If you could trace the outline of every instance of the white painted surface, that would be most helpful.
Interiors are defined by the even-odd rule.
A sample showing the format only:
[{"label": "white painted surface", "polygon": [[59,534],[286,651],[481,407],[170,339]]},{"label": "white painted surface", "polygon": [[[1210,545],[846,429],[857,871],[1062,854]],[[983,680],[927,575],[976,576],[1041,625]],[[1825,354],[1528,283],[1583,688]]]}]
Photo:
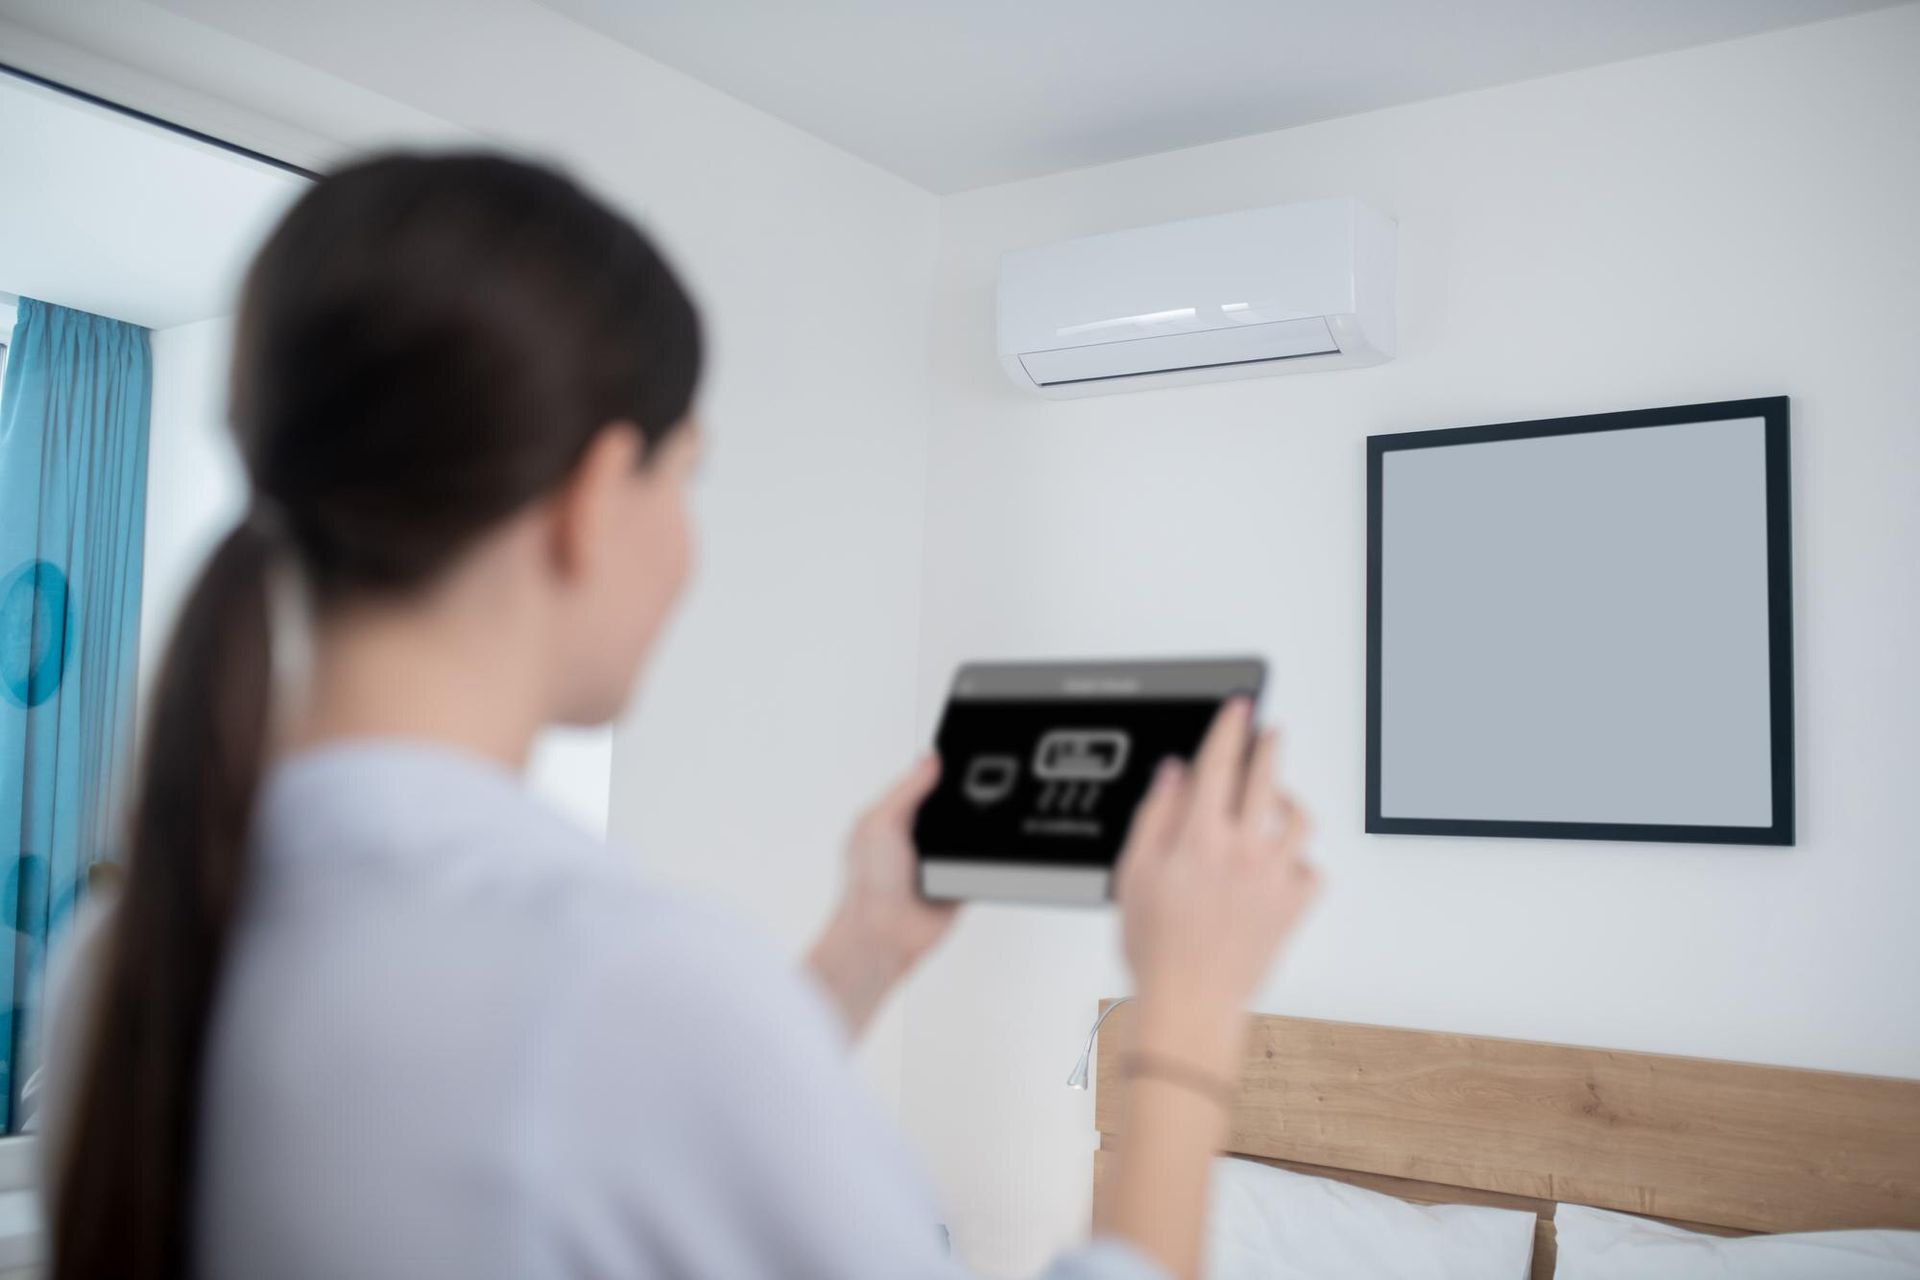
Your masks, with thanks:
[{"label": "white painted surface", "polygon": [[[933,410],[920,709],[925,727],[957,661],[990,657],[1260,650],[1271,662],[1267,702],[1288,728],[1288,772],[1317,815],[1328,897],[1257,1005],[1279,1013],[1920,1077],[1920,990],[1912,905],[1920,899],[1920,814],[1909,800],[1920,747],[1920,508],[1920,310],[1916,123],[1920,121],[1920,8],[1907,8],[946,199],[934,300]],[[1774,393],[1793,395],[1801,846],[1787,850],[1369,837],[1362,834],[1365,435]],[[1121,227],[1335,193],[1356,195],[1399,219],[1401,351],[1383,367],[1054,403],[1013,389],[993,359],[993,278],[1003,250]],[[943,1188],[958,1250],[987,1270],[1019,1275],[1085,1228],[1093,1138],[1090,1100],[1061,1086],[1099,997],[1126,989],[1108,914],[977,907],[908,993],[904,1116]]]},{"label": "white painted surface", "polygon": [[116,102],[313,170],[321,170],[354,150],[405,145],[456,145],[474,140],[466,131],[326,72],[165,10],[149,0],[0,0],[0,46],[7,61],[64,84],[77,86]]},{"label": "white painted surface", "polygon": [[549,729],[538,738],[526,774],[539,793],[594,834],[607,835],[609,830],[609,810],[614,753],[614,731],[612,726]]},{"label": "white painted surface", "polygon": [[248,256],[235,248],[256,244],[304,186],[304,180],[21,81],[0,75],[0,165],[5,195],[0,201],[0,290],[159,328],[207,318],[227,312]]},{"label": "white painted surface", "polygon": [[16,1271],[38,1266],[46,1261],[42,1208],[37,1192],[29,1189],[0,1191],[0,1275],[14,1275]]},{"label": "white painted surface", "polygon": [[247,481],[225,425],[228,368],[233,325],[225,316],[154,332],[152,336],[153,387],[149,437],[148,489],[138,677],[143,707],[157,677],[173,624],[206,558],[239,519],[247,506]]},{"label": "white painted surface", "polygon": [[1643,0],[1598,4],[1585,0],[1214,0],[1192,5],[1153,0],[980,0],[902,5],[895,0],[548,0],[632,46],[937,192],[950,192],[1153,153],[1695,45],[1877,7],[1888,0]]}]

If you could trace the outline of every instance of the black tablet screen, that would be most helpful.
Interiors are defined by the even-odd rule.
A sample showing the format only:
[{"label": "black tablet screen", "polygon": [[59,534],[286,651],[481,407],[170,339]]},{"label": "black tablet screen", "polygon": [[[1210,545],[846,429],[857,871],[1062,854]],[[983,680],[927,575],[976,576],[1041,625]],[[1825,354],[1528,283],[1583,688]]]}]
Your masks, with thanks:
[{"label": "black tablet screen", "polygon": [[953,858],[971,862],[1110,867],[1122,848],[1135,810],[1163,757],[1191,759],[1225,699],[1235,693],[1257,694],[1261,672],[1257,661],[1210,661],[1174,663],[994,665],[963,668],[936,736],[942,779],[917,816],[914,839],[924,859]]}]

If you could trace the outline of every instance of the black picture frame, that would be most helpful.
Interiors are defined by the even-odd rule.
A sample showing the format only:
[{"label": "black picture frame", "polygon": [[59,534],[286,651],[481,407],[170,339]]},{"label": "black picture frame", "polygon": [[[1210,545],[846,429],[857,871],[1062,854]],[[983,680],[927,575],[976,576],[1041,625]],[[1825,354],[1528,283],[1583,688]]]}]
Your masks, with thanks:
[{"label": "black picture frame", "polygon": [[[1794,749],[1793,622],[1791,559],[1790,402],[1786,395],[1480,426],[1375,435],[1368,438],[1367,622],[1365,832],[1381,834],[1792,846],[1796,830]],[[1674,824],[1404,817],[1383,815],[1381,808],[1383,500],[1384,456],[1395,451],[1749,418],[1762,419],[1764,435],[1769,670],[1771,821],[1767,826],[1678,825]]]}]

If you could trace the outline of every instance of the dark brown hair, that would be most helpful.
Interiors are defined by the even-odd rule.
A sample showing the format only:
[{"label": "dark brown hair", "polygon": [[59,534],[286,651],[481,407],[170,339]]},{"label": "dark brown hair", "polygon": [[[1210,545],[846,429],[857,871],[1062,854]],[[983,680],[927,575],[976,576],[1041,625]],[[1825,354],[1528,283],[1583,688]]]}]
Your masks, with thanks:
[{"label": "dark brown hair", "polygon": [[553,171],[494,155],[374,158],[323,178],[289,212],[254,262],[243,293],[234,354],[230,419],[252,487],[255,508],[216,549],[186,602],[149,707],[148,739],[135,797],[127,872],[109,927],[53,1198],[54,1275],[61,1280],[170,1280],[189,1273],[201,1068],[226,945],[246,887],[255,792],[270,745],[269,570],[285,556],[320,605],[358,594],[408,592],[438,575],[483,531],[562,484],[602,427],[629,422],[642,433],[646,454],[686,417],[698,377],[701,335],[692,302],[668,266],[632,224]]}]

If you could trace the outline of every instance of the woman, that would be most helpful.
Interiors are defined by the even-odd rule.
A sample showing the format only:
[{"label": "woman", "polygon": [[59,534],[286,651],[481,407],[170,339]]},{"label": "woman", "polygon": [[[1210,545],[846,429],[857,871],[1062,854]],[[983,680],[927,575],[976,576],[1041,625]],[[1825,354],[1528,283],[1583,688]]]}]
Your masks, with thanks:
[{"label": "woman", "polygon": [[[233,358],[232,422],[253,490],[252,512],[218,547],[186,605],[155,695],[125,884],[71,987],[75,1007],[50,1034],[67,1097],[49,1106],[56,1277],[599,1277],[951,1277],[919,1179],[846,1064],[845,1041],[952,921],[913,893],[909,820],[938,766],[918,764],[854,828],[847,890],[801,978],[729,919],[649,884],[526,793],[517,774],[544,724],[603,722],[617,714],[690,572],[686,488],[701,447],[692,405],[701,349],[695,310],[673,274],[634,227],[554,173],[496,157],[380,158],[325,178],[294,207],[252,266]],[[1196,1271],[1208,1160],[1219,1140],[1245,1000],[1312,892],[1303,821],[1273,785],[1274,745],[1239,702],[1222,715],[1190,770],[1164,767],[1136,818],[1119,878],[1126,952],[1138,985],[1138,1060],[1104,1239],[1058,1263],[1058,1277],[1186,1276]]]}]

